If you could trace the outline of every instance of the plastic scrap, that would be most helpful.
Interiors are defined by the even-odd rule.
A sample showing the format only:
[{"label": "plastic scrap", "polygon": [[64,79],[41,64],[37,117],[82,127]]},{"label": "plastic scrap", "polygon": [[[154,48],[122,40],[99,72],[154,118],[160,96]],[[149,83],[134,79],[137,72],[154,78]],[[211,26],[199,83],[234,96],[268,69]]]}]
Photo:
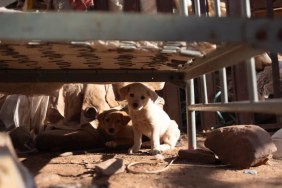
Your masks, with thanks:
[{"label": "plastic scrap", "polygon": [[257,171],[255,170],[249,169],[247,169],[245,170],[244,171],[245,174],[257,175]]}]

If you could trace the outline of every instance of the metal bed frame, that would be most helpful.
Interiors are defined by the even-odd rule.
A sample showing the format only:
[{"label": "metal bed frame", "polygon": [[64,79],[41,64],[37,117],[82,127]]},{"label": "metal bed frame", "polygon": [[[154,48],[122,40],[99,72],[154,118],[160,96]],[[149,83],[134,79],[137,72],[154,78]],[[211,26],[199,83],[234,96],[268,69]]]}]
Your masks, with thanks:
[{"label": "metal bed frame", "polygon": [[[151,81],[160,81],[171,82],[184,87],[186,92],[187,128],[189,143],[189,149],[196,149],[196,132],[195,111],[252,112],[261,112],[282,115],[282,99],[276,99],[264,101],[259,101],[257,95],[256,79],[254,61],[252,57],[265,51],[282,52],[282,21],[277,19],[251,19],[250,4],[249,0],[241,0],[242,14],[240,18],[220,16],[219,0],[215,0],[215,7],[216,17],[204,17],[200,11],[200,0],[195,0],[195,16],[188,16],[186,0],[181,0],[181,15],[144,15],[129,13],[124,14],[104,13],[76,13],[72,12],[60,13],[51,12],[45,13],[30,13],[18,14],[0,13],[0,40],[15,41],[31,41],[35,40],[46,41],[78,41],[101,40],[125,40],[172,41],[185,41],[189,42],[204,41],[222,44],[220,48],[190,63],[188,62],[177,70],[162,71],[158,70],[132,70],[128,69],[106,70],[99,69],[75,70],[68,69],[60,70],[42,70],[38,69],[26,70],[0,69],[0,82],[6,83],[21,82],[90,82]],[[245,60],[248,74],[249,96],[249,101],[228,102],[228,97],[225,67],[237,64]],[[220,103],[210,103],[207,98],[206,73],[220,70],[222,99]],[[203,85],[203,103],[195,105],[194,79],[199,77]],[[53,29],[47,30],[43,25]]]}]

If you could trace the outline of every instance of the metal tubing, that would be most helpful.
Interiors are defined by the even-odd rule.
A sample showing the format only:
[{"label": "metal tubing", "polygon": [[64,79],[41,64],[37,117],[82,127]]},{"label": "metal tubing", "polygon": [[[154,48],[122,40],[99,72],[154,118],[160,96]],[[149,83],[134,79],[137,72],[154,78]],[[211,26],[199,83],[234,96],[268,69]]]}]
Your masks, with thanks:
[{"label": "metal tubing", "polygon": [[[255,65],[255,60],[254,58],[250,58],[250,59],[246,61],[247,70],[248,86],[249,98],[251,102],[253,102],[258,101],[257,86],[256,74]],[[251,13],[250,2],[249,0],[241,0],[242,8],[242,17],[249,18],[251,17]]]},{"label": "metal tubing", "polygon": [[200,0],[194,0],[194,1],[195,15],[200,17],[201,15],[201,11]]},{"label": "metal tubing", "polygon": [[221,93],[221,102],[224,103],[228,103],[228,96],[227,81],[226,70],[227,69],[223,68],[219,71],[220,77]]},{"label": "metal tubing", "polygon": [[185,94],[186,92],[186,114],[188,126],[187,124],[188,145],[188,149],[191,150],[193,150],[197,148],[196,135],[196,128],[195,111],[193,110],[189,110],[189,108],[190,106],[195,104],[194,87],[194,80],[193,79],[186,81]]},{"label": "metal tubing", "polygon": [[[252,20],[250,19],[205,17],[191,17],[165,14],[155,15],[144,15],[129,13],[124,14],[94,13],[80,13],[68,12],[60,13],[51,12],[47,13],[0,13],[0,40],[25,41],[36,40],[52,42],[53,41],[81,41],[104,40],[136,40],[169,41],[186,41],[193,42],[197,41],[216,42],[242,42],[252,44],[253,47],[265,49],[275,52],[281,52],[282,48],[282,42],[278,34],[282,27],[282,22],[278,19],[273,20],[261,19]],[[260,41],[257,35],[262,28],[269,28],[263,32],[269,37]]]},{"label": "metal tubing", "polygon": [[[190,105],[195,104],[194,87],[194,80],[192,79],[188,80],[186,80],[185,83],[186,104],[186,115],[187,127],[188,145],[188,150],[193,150],[197,148],[196,135],[196,126],[195,115],[195,111],[189,111],[187,107]],[[187,1],[185,0],[180,0],[180,10],[183,10],[179,12],[182,13],[180,14],[187,16],[188,14],[188,10]]]},{"label": "metal tubing", "polygon": [[249,98],[251,102],[254,102],[258,101],[257,83],[256,77],[255,62],[255,60],[256,59],[252,58],[246,61],[247,69],[248,88],[249,94]]},{"label": "metal tubing", "polygon": [[202,92],[203,101],[206,105],[208,102],[207,91],[206,76],[207,75],[202,75],[201,78],[202,86],[202,90],[203,94]]},{"label": "metal tubing", "polygon": [[248,58],[252,57],[261,53],[263,53],[263,50],[258,50],[254,49],[251,47],[241,44],[234,44],[230,45],[226,45],[225,47],[218,48],[216,51],[211,52],[204,57],[200,59],[197,59],[192,63],[187,64],[184,68],[179,71],[184,71],[186,80],[198,77],[201,75],[214,71],[218,70],[218,69],[236,64],[243,61]]},{"label": "metal tubing", "polygon": [[[219,72],[220,78],[221,94],[221,102],[224,103],[228,103],[228,94],[227,83],[226,68],[222,68]],[[221,17],[220,0],[214,0],[215,12],[215,16],[220,17]]]},{"label": "metal tubing", "polygon": [[[201,75],[202,89],[203,94],[202,95],[203,100],[206,105],[208,103],[207,90],[206,81],[206,77],[203,73],[203,75]],[[196,16],[200,17],[201,15],[201,9],[200,0],[194,0],[195,16]]]},{"label": "metal tubing", "polygon": [[191,105],[188,107],[189,111],[212,111],[233,112],[254,112],[261,113],[278,114],[282,115],[282,107],[281,109],[282,104],[282,100],[280,99],[270,99],[266,101],[260,101],[251,103],[248,101],[232,102],[224,104],[220,103],[206,104],[199,104]]},{"label": "metal tubing", "polygon": [[187,0],[180,0],[179,3],[180,10],[179,10],[181,15],[189,16],[188,15],[188,4]]},{"label": "metal tubing", "polygon": [[[31,70],[0,70],[0,83],[11,83],[15,82],[19,83],[30,82],[83,82],[122,82],[126,81],[135,82],[157,82],[161,81],[172,82],[183,82],[183,80],[184,74],[180,72],[171,71],[137,70],[121,70],[117,69],[109,70],[90,70],[92,69],[84,70],[45,70],[33,69]],[[183,83],[183,87],[185,84]]]},{"label": "metal tubing", "polygon": [[[244,33],[242,29],[249,26],[243,20],[237,19],[197,17],[190,17],[186,16],[165,14],[157,15],[143,15],[131,13],[122,14],[112,13],[113,14],[105,13],[53,13],[15,13],[11,14],[3,13],[0,14],[0,40],[39,40],[51,42],[52,41],[74,41],[109,40],[136,40],[169,41],[189,41],[193,42],[198,41],[219,41],[234,42],[243,41],[244,37]],[[9,22],[14,24],[7,23],[7,19]],[[216,38],[212,37],[216,34]]]},{"label": "metal tubing", "polygon": [[250,4],[250,0],[241,0],[241,4],[242,8],[241,13],[242,11],[242,17],[248,18],[251,17],[251,11]]},{"label": "metal tubing", "polygon": [[221,17],[221,13],[220,4],[220,0],[214,0],[215,12],[215,16],[220,17]]}]

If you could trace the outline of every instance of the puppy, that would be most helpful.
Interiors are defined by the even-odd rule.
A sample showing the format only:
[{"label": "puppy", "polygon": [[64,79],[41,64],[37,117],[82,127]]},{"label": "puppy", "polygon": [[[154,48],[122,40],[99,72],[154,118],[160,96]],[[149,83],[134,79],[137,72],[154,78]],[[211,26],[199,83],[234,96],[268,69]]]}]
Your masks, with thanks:
[{"label": "puppy", "polygon": [[131,118],[133,126],[134,138],[134,142],[133,146],[129,149],[129,153],[133,153],[139,151],[142,144],[142,135],[145,135],[150,138],[151,142],[151,153],[155,155],[165,150],[174,148],[180,136],[180,131],[176,122],[170,119],[167,113],[162,109],[154,102],[158,99],[158,95],[155,92],[144,85],[140,83],[134,83],[124,87],[120,89],[121,97],[128,101],[128,106],[129,114]]},{"label": "puppy", "polygon": [[109,137],[105,140],[110,140],[105,143],[106,147],[113,148],[129,148],[133,143],[133,129],[131,124],[129,124],[130,120],[131,120],[128,114],[124,111],[113,109],[111,109],[103,112],[97,116],[98,122],[98,129],[99,129],[105,132],[107,137]]}]

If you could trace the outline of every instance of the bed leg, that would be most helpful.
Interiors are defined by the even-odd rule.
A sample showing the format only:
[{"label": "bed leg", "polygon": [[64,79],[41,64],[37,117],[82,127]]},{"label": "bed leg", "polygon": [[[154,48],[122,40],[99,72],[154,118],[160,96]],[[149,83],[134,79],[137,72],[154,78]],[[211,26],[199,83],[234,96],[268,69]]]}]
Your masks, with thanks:
[{"label": "bed leg", "polygon": [[197,148],[196,139],[196,128],[195,115],[195,111],[189,111],[187,107],[194,104],[195,104],[194,87],[194,80],[192,79],[187,81],[186,82],[185,90],[186,96],[186,105],[187,105],[186,109],[187,125],[188,146],[188,150],[193,150]]},{"label": "bed leg", "polygon": [[183,159],[190,159],[192,154],[194,157],[194,153],[193,151],[197,149],[196,138],[196,128],[195,115],[195,111],[190,111],[188,110],[188,106],[195,103],[194,94],[194,80],[192,79],[187,81],[186,82],[185,88],[186,100],[186,108],[187,126],[188,145],[188,149],[183,149],[179,150],[178,154],[178,158],[179,157]]}]

